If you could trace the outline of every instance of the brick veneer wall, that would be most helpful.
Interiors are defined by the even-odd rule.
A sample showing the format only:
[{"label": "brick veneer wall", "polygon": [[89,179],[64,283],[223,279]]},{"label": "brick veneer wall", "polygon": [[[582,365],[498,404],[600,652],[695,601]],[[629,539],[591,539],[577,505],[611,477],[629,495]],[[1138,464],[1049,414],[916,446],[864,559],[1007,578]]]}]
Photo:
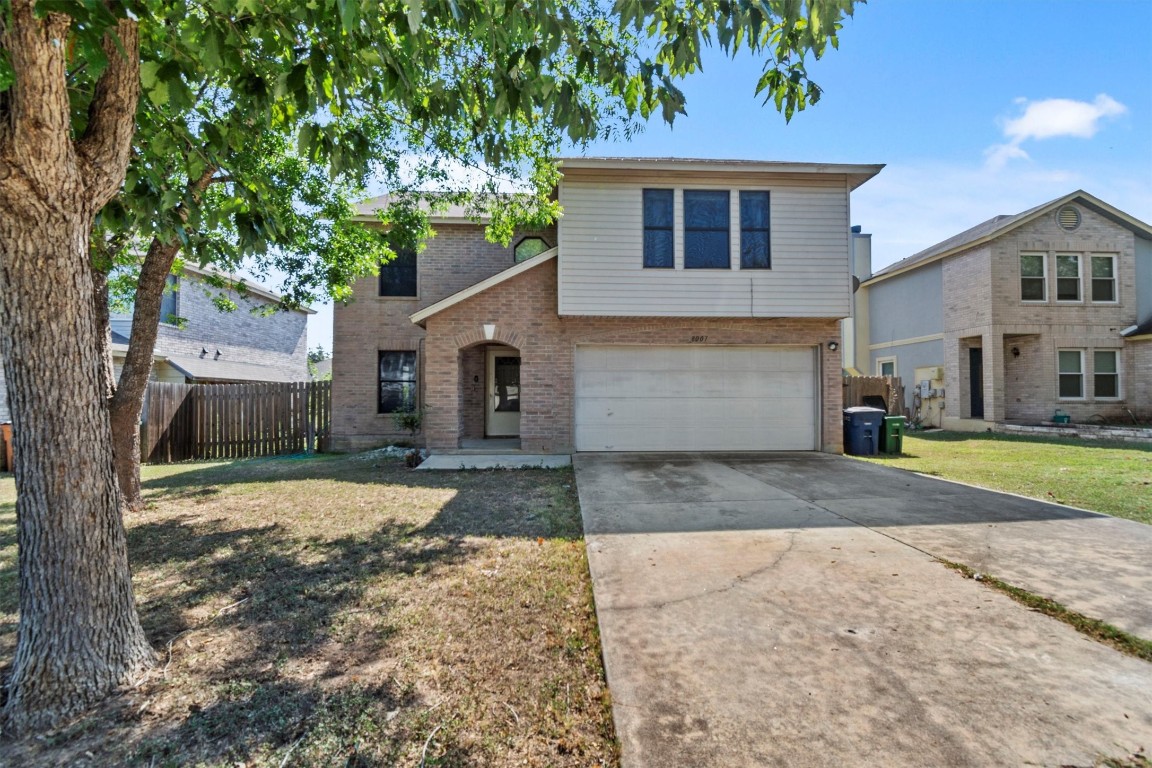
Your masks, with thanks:
[{"label": "brick veneer wall", "polygon": [[[985,420],[1047,421],[1058,407],[1078,422],[1097,415],[1109,418],[1125,418],[1126,409],[1152,406],[1137,344],[1124,342],[1118,332],[1136,322],[1135,245],[1132,232],[1084,207],[1078,206],[1082,225],[1072,234],[1058,227],[1053,211],[984,245],[944,260],[946,387],[949,417],[969,418],[968,347],[979,346],[983,348]],[[1092,350],[1114,349],[1120,352],[1123,401],[1059,400],[1057,386],[1057,354],[1060,349],[1085,349],[1085,390],[1091,394]],[[1119,301],[1115,304],[1094,303],[1087,299],[1091,290],[1088,253],[1116,254],[1117,258],[1117,289]],[[1021,252],[1046,253],[1048,275],[1046,303],[1022,303],[1020,296],[1019,256]],[[1082,303],[1055,302],[1055,253],[1082,254]]]},{"label": "brick veneer wall", "polygon": [[[333,365],[333,447],[337,450],[360,450],[392,442],[410,440],[408,433],[396,430],[389,415],[377,414],[378,356],[379,351],[417,350],[419,371],[424,369],[423,339],[425,330],[409,322],[411,314],[514,265],[514,246],[524,236],[541,236],[552,247],[557,241],[555,229],[518,235],[507,248],[486,241],[481,228],[472,224],[442,224],[434,226],[436,233],[418,259],[418,296],[414,298],[379,297],[377,277],[362,278],[354,286],[352,301],[346,305],[336,305],[334,313]],[[416,443],[422,444],[423,437],[418,435]],[[481,414],[480,437],[483,430]]]},{"label": "brick veneer wall", "polygon": [[769,344],[813,346],[821,349],[822,451],[837,453],[842,452],[842,384],[839,352],[828,351],[826,342],[841,338],[838,319],[727,319],[560,317],[556,314],[557,270],[553,260],[428,318],[425,340],[425,399],[430,408],[424,428],[429,448],[453,450],[474,429],[467,403],[475,395],[468,390],[470,370],[463,370],[472,347],[489,343],[483,336],[482,324],[491,323],[497,327],[493,341],[514,347],[521,352],[521,442],[523,450],[546,453],[567,453],[573,448],[574,356],[577,343],[685,344],[694,336],[706,335],[710,345]]},{"label": "brick veneer wall", "polygon": [[267,315],[255,314],[250,310],[267,307],[272,302],[254,295],[232,297],[239,307],[230,313],[218,310],[212,300],[218,291],[186,276],[181,276],[177,301],[177,314],[187,321],[184,329],[163,323],[159,326],[155,349],[157,355],[199,356],[204,347],[213,356],[218,348],[225,360],[263,365],[276,369],[294,380],[307,380],[307,314],[300,311],[277,311]]}]

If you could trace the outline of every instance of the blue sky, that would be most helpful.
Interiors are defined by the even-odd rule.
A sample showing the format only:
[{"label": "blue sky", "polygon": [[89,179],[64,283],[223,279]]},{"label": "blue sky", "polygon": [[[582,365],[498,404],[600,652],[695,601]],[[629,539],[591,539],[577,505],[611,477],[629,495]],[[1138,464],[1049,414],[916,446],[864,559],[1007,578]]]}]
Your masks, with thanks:
[{"label": "blue sky", "polygon": [[[1081,188],[1146,222],[1152,221],[1152,0],[1010,0],[880,0],[860,7],[842,29],[840,46],[808,69],[824,90],[822,101],[786,122],[753,94],[761,65],[745,52],[732,61],[715,50],[706,56],[703,71],[683,83],[688,112],[671,127],[655,120],[630,143],[596,143],[587,150],[588,155],[697,157],[886,164],[886,168],[852,195],[852,222],[873,235],[874,268],[896,261],[997,214],[1012,214]],[[316,307],[321,311],[309,321],[309,345],[331,349],[331,307]]]}]

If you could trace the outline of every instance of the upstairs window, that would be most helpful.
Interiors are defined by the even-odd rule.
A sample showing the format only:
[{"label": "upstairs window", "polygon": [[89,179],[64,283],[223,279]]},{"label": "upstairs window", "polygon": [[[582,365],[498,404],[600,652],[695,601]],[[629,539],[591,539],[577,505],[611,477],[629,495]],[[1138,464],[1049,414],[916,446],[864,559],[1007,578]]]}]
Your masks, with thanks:
[{"label": "upstairs window", "polygon": [[543,238],[533,236],[524,238],[514,247],[514,262],[519,263],[538,255],[551,248]]},{"label": "upstairs window", "polygon": [[416,351],[380,351],[378,365],[378,413],[383,414],[413,410],[416,404]]},{"label": "upstairs window", "polygon": [[688,269],[731,269],[730,246],[730,194],[727,190],[719,191],[685,190],[683,194],[684,206],[684,267]]},{"label": "upstairs window", "polygon": [[1115,257],[1110,255],[1092,255],[1091,260],[1091,297],[1093,302],[1113,303],[1117,301]]},{"label": "upstairs window", "polygon": [[741,191],[739,195],[740,205],[741,232],[740,247],[741,269],[771,269],[770,236],[770,208],[769,191]]},{"label": "upstairs window", "polygon": [[379,275],[379,295],[386,297],[402,297],[413,298],[417,297],[417,255],[414,250],[406,249],[400,249],[391,261],[381,264]]},{"label": "upstairs window", "polygon": [[1032,253],[1022,253],[1020,257],[1021,295],[1022,300],[1028,302],[1046,302],[1046,260],[1044,254]]},{"label": "upstairs window", "polygon": [[1114,350],[1097,350],[1093,352],[1094,372],[1093,380],[1094,388],[1094,397],[1098,399],[1120,399],[1118,351]]},{"label": "upstairs window", "polygon": [[1062,399],[1083,399],[1084,395],[1083,350],[1058,350],[1058,396]]},{"label": "upstairs window", "polygon": [[1076,254],[1056,254],[1056,297],[1057,301],[1079,302],[1081,298],[1081,285],[1080,256]]},{"label": "upstairs window", "polygon": [[644,189],[643,194],[643,267],[648,268],[674,268],[674,192],[670,189]]},{"label": "upstairs window", "polygon": [[168,275],[166,279],[164,290],[161,301],[160,309],[159,322],[163,324],[176,324],[179,318],[179,292],[178,287],[179,283],[179,279],[177,275]]}]

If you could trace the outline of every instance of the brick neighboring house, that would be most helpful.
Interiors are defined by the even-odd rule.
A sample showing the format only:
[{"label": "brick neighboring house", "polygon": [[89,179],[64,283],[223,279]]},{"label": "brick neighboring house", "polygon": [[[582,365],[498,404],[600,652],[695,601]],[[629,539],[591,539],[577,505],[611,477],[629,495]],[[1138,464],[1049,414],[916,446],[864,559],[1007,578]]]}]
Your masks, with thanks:
[{"label": "brick neighboring house", "polygon": [[[172,291],[165,294],[161,318],[182,318],[183,328],[169,322],[161,322],[154,351],[153,380],[194,383],[306,381],[309,377],[307,363],[307,317],[315,312],[309,309],[278,311],[262,316],[251,311],[278,305],[280,296],[248,284],[245,295],[233,290],[228,296],[238,305],[233,312],[219,311],[211,300],[219,290],[204,283],[203,278],[210,272],[193,266],[185,266],[181,275],[168,277]],[[112,315],[113,353],[117,376],[126,351],[132,324],[131,314]]]},{"label": "brick neighboring house", "polygon": [[[869,276],[866,262],[857,275],[864,279],[857,298],[852,357],[844,365],[867,374],[896,374],[905,381],[908,411],[929,423],[956,429],[984,429],[996,422],[1040,423],[1051,419],[1058,408],[1077,422],[1097,418],[1128,420],[1133,412],[1152,417],[1152,227],[1087,193],[1078,191],[1012,216],[998,216]],[[922,393],[917,384],[928,381]]]},{"label": "brick neighboring house", "polygon": [[[392,412],[416,402],[427,407],[421,439],[435,453],[495,445],[536,453],[619,450],[841,450],[840,320],[850,313],[849,193],[881,170],[882,166],[667,159],[583,158],[559,161],[563,176],[557,191],[565,213],[551,231],[519,233],[508,249],[485,241],[481,228],[454,211],[432,219],[436,234],[419,256],[404,254],[383,268],[379,278],[358,281],[352,302],[335,310],[332,442],[340,449],[357,450],[408,437],[393,427]],[[360,207],[367,226],[387,199],[376,199]]]}]

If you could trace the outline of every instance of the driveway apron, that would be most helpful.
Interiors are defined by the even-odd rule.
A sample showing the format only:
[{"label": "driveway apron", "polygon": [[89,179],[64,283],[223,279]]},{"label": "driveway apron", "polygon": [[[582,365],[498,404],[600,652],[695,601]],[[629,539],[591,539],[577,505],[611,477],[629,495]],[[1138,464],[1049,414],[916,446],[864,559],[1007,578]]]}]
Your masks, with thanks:
[{"label": "driveway apron", "polygon": [[1152,636],[1152,527],[944,482],[844,458],[818,454],[579,454],[574,460],[614,716],[625,768],[681,766],[848,765],[920,766],[1085,765],[1152,747],[1152,664],[1123,655],[942,566],[937,557],[964,563],[1146,637]]}]

